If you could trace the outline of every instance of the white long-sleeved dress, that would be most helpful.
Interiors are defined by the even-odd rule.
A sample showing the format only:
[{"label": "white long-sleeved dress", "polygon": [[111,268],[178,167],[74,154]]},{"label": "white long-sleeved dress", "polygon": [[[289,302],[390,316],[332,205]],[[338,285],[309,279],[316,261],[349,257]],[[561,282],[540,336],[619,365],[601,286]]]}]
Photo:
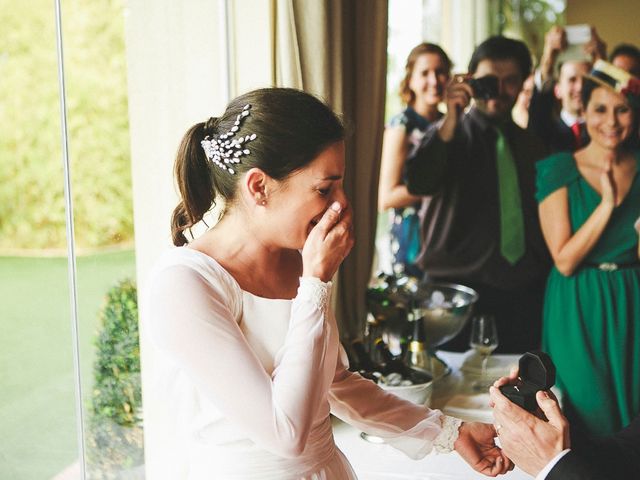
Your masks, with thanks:
[{"label": "white long-sleeved dress", "polygon": [[455,435],[458,423],[438,411],[414,405],[382,390],[373,383],[348,370],[346,356],[340,345],[335,319],[328,305],[332,284],[303,277],[294,300],[266,299],[243,291],[231,275],[211,257],[188,247],[178,247],[166,252],[155,267],[149,282],[144,328],[155,347],[155,379],[149,394],[158,396],[170,404],[179,426],[178,441],[188,456],[188,480],[223,479],[317,479],[348,480],[357,478],[347,460],[334,444],[329,413],[368,433],[379,436],[414,459],[428,454],[435,444],[448,444]]}]

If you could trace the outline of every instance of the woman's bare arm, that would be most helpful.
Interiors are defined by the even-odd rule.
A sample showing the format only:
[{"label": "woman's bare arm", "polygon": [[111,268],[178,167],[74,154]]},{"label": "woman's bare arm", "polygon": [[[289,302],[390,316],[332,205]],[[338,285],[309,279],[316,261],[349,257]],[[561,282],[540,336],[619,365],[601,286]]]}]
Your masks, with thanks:
[{"label": "woman's bare arm", "polygon": [[581,227],[572,236],[569,212],[568,197],[568,192],[566,187],[558,189],[543,200],[539,206],[539,214],[543,234],[548,247],[557,269],[565,276],[570,276],[593,248],[603,233],[610,218],[615,205],[615,194],[610,171],[606,171],[601,174],[602,199],[600,203]]},{"label": "woman's bare arm", "polygon": [[403,182],[402,173],[408,151],[407,130],[402,126],[390,127],[385,129],[381,162],[378,197],[378,208],[380,212],[392,208],[402,208],[413,204],[419,201],[420,197],[410,194]]}]

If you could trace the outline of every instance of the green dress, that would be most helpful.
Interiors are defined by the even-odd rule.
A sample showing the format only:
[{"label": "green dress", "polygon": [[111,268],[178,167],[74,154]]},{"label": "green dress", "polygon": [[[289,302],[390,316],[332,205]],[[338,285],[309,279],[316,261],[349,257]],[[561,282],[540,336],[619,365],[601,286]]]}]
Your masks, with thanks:
[{"label": "green dress", "polygon": [[[543,349],[550,354],[557,368],[557,384],[563,395],[563,405],[572,425],[591,434],[611,434],[629,423],[640,411],[640,265],[638,261],[638,235],[633,225],[640,214],[640,152],[636,152],[638,167],[629,192],[621,205],[616,207],[603,234],[581,265],[572,275],[565,277],[554,267],[549,276],[545,296],[543,319]],[[574,233],[585,222],[600,202],[601,197],[580,174],[571,153],[563,152],[551,155],[537,164],[537,188],[536,197],[539,203],[551,193],[562,187],[567,187],[571,228]],[[619,269],[607,271],[597,267],[604,262],[619,264]]]}]

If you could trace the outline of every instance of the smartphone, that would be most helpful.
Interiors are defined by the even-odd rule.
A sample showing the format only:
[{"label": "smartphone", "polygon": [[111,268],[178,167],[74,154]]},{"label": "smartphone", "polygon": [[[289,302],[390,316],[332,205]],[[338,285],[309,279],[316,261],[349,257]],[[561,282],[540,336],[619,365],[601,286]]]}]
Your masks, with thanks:
[{"label": "smartphone", "polygon": [[591,26],[587,24],[579,24],[575,25],[571,25],[564,27],[565,32],[568,45],[579,45],[588,43],[591,39]]},{"label": "smartphone", "polygon": [[564,26],[567,40],[567,48],[561,52],[557,59],[557,63],[562,63],[566,61],[590,61],[589,57],[584,53],[584,45],[590,41],[592,37],[591,30],[591,25],[586,24]]}]

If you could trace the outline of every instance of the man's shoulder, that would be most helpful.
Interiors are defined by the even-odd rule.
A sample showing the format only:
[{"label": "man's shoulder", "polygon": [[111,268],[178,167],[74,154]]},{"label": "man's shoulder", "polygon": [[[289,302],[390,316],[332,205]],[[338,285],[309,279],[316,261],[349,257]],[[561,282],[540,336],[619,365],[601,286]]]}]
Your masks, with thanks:
[{"label": "man's shoulder", "polygon": [[491,129],[490,124],[480,115],[472,109],[462,115],[456,127],[455,136],[456,140],[468,141],[473,138],[483,137],[485,133]]},{"label": "man's shoulder", "polygon": [[520,147],[523,152],[527,152],[529,156],[538,159],[546,157],[549,153],[548,147],[537,134],[534,133],[515,124],[512,125],[513,138],[513,142]]}]

